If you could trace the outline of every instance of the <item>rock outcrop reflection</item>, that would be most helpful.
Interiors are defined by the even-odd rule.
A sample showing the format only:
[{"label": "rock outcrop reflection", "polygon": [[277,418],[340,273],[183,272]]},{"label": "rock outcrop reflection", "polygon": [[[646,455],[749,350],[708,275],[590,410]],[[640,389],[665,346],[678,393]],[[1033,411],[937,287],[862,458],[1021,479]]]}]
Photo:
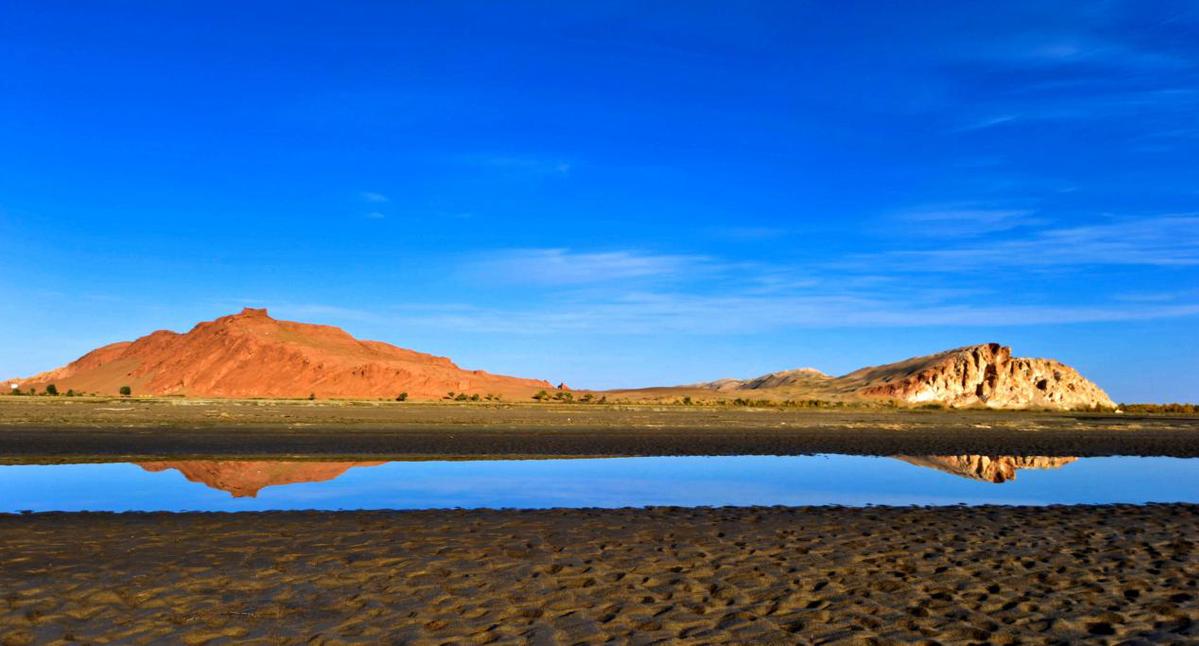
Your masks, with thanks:
[{"label": "rock outcrop reflection", "polygon": [[228,492],[235,497],[256,497],[263,488],[271,486],[328,481],[337,478],[353,467],[368,467],[382,465],[386,461],[360,462],[270,461],[254,461],[232,460],[228,461],[193,460],[179,461],[142,462],[137,465],[150,472],[159,472],[174,469],[178,471],[189,481],[203,484],[211,488]]},{"label": "rock outcrop reflection", "polygon": [[1077,457],[1012,456],[959,455],[961,456],[893,456],[898,459],[918,466],[931,468],[962,477],[994,483],[1002,483],[1015,479],[1018,471],[1022,469],[1056,469],[1076,461]]}]

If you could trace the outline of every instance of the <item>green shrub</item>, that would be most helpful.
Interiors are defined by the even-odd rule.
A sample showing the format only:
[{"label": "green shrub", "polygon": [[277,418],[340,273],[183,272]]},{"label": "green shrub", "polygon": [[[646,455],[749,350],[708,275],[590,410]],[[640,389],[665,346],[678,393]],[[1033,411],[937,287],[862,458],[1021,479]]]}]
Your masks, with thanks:
[{"label": "green shrub", "polygon": [[47,395],[56,396],[59,394],[57,388],[55,384],[50,384],[46,386],[45,391]]},{"label": "green shrub", "polygon": [[456,401],[467,401],[469,398],[467,394],[463,393],[459,393],[454,399]]},{"label": "green shrub", "polygon": [[[125,385],[120,387],[119,391],[120,395],[128,397],[132,395],[132,391],[131,386]],[[314,398],[314,396],[310,396],[310,398]]]},{"label": "green shrub", "polygon": [[395,399],[395,401],[402,402],[407,400],[408,398],[408,393],[406,392],[401,392]]},{"label": "green shrub", "polygon": [[542,390],[532,396],[533,399],[539,401],[543,401],[549,398],[548,391]]}]

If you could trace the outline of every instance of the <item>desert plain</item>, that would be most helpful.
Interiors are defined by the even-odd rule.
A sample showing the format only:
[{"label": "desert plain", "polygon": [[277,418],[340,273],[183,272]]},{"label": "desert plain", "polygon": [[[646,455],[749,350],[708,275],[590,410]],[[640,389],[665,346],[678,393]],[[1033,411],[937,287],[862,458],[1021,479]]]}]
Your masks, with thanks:
[{"label": "desert plain", "polygon": [[1070,456],[1139,455],[1199,457],[1199,416],[1071,411],[954,410],[864,407],[822,409],[711,405],[410,402],[359,400],[207,399],[161,397],[131,398],[0,397],[0,461],[177,458],[226,457],[230,456],[333,459],[483,457],[705,455],[793,455],[835,453],[867,455],[972,454]]},{"label": "desert plain", "polygon": [[[41,513],[0,515],[0,643],[414,643],[1073,643],[1193,643],[1199,639],[1199,506],[1188,504],[1083,506],[789,507],[217,513]],[[6,464],[189,459],[361,460],[840,453],[884,455],[1199,456],[1199,420],[1195,416],[1013,411],[574,404],[13,397],[0,399],[0,455]]]}]

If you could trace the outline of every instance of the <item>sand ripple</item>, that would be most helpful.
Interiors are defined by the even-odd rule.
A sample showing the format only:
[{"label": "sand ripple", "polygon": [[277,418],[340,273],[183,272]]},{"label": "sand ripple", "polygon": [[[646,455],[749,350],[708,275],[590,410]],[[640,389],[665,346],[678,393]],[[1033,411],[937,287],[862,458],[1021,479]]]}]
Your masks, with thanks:
[{"label": "sand ripple", "polygon": [[527,511],[461,511],[228,514],[55,514],[0,517],[0,643],[108,642],[257,643],[564,643],[696,641],[725,643],[1068,642],[1082,640],[1196,643],[1199,639],[1199,507],[1186,505],[1084,507],[891,509],[771,508]]}]

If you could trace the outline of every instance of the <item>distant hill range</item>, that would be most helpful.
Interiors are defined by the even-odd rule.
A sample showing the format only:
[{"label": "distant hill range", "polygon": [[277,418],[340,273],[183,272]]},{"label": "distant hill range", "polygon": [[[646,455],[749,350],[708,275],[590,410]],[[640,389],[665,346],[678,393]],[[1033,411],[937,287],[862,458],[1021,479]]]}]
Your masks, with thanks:
[{"label": "distant hill range", "polygon": [[[555,391],[549,381],[496,375],[479,370],[462,370],[449,359],[373,341],[359,340],[337,327],[276,320],[263,309],[246,308],[242,312],[199,324],[186,333],[158,331],[131,342],[119,342],[96,349],[68,365],[16,382],[41,390],[53,383],[58,390],[115,394],[126,385],[136,394],[241,397],[391,398],[406,392],[411,399],[440,399],[449,392],[500,396],[509,400],[527,400],[540,390]],[[689,396],[693,401],[732,399],[781,401],[892,402],[903,405],[940,404],[957,407],[1084,409],[1115,406],[1105,392],[1071,368],[1055,360],[1012,357],[1008,347],[993,343],[960,348],[885,365],[864,368],[836,378],[809,367],[772,373],[748,380],[731,379],[681,386],[603,392],[609,400],[670,401]]]},{"label": "distant hill range", "polygon": [[305,397],[311,394],[321,398],[394,398],[404,391],[413,399],[439,399],[451,391],[500,395],[510,399],[527,399],[540,390],[553,388],[548,381],[495,375],[479,370],[463,370],[447,358],[418,352],[375,341],[359,340],[337,327],[276,320],[264,309],[245,308],[241,313],[198,324],[185,334],[162,330],[129,342],[119,342],[96,349],[68,365],[24,380],[23,385],[40,388],[53,383],[61,393],[69,389],[115,395],[126,384],[137,394],[225,397]]},{"label": "distant hill range", "polygon": [[996,343],[964,347],[884,365],[863,368],[839,377],[830,376],[812,368],[805,368],[772,373],[748,380],[728,379],[682,386],[613,392],[609,396],[655,399],[690,397],[696,401],[714,397],[770,400],[807,400],[839,402],[887,401],[908,405],[939,404],[954,407],[1081,409],[1116,406],[1106,393],[1071,367],[1051,359],[1012,357],[1010,348]]}]

